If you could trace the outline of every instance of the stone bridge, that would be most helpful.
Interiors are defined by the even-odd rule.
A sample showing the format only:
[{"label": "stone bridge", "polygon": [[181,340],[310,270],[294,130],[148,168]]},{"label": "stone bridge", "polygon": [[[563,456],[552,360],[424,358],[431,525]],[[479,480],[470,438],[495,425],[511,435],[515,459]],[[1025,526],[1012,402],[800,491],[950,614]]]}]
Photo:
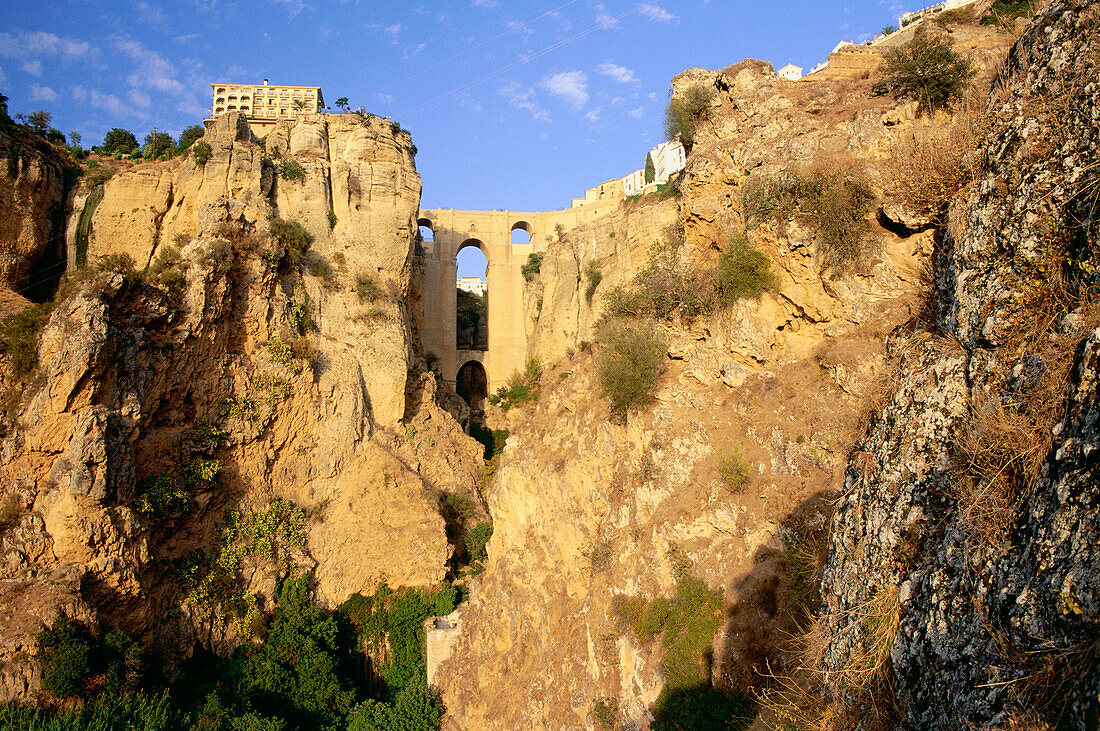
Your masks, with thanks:
[{"label": "stone bridge", "polygon": [[[525,282],[521,270],[531,253],[544,251],[549,240],[555,236],[558,225],[570,230],[607,212],[609,205],[592,205],[550,212],[468,211],[444,209],[421,209],[418,224],[431,230],[433,241],[426,241],[421,292],[423,313],[422,336],[425,352],[434,357],[445,381],[456,386],[460,371],[468,365],[475,370],[480,366],[481,372],[476,378],[483,378],[488,394],[505,384],[513,372],[523,368],[527,357],[523,294]],[[470,245],[479,248],[487,259],[488,325],[488,349],[484,351],[458,351],[457,346],[456,302],[457,254]],[[512,237],[515,230],[525,231],[525,242],[513,244]]]}]

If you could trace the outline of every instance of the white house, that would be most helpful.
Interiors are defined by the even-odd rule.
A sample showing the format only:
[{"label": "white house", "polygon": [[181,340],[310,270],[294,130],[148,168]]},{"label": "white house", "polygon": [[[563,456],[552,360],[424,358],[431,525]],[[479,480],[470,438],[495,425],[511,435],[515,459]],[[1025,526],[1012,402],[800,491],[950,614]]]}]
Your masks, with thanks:
[{"label": "white house", "polygon": [[798,80],[802,78],[802,74],[803,68],[790,63],[787,64],[776,72],[778,76],[790,80]]},{"label": "white house", "polygon": [[637,195],[641,193],[646,185],[645,178],[644,169],[638,169],[622,179],[624,195],[629,196]]},{"label": "white house", "polygon": [[650,151],[650,155],[653,161],[656,173],[655,178],[656,183],[666,183],[671,176],[686,167],[686,153],[680,141],[676,140],[662,143]]},{"label": "white house", "polygon": [[457,279],[457,288],[461,290],[469,292],[478,296],[484,295],[487,290],[487,282],[477,277],[464,277]]}]

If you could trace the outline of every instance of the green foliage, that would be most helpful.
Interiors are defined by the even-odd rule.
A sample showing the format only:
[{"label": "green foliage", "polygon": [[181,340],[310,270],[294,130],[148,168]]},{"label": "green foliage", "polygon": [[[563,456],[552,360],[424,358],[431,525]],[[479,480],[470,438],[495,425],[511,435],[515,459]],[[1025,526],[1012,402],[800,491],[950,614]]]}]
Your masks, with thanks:
[{"label": "green foliage", "polygon": [[956,54],[948,40],[920,30],[912,40],[901,47],[887,52],[881,74],[896,99],[911,99],[917,101],[921,112],[932,114],[936,109],[948,107],[952,99],[960,95],[968,86],[976,71],[970,61]]},{"label": "green foliage", "polygon": [[191,147],[191,154],[195,163],[200,166],[204,166],[208,161],[212,152],[211,146],[203,140],[197,140]]},{"label": "green foliage", "polygon": [[7,357],[10,374],[17,379],[23,379],[35,372],[38,362],[38,339],[41,331],[48,321],[51,308],[49,304],[44,303],[29,306],[18,312],[5,316],[0,322],[0,352]]},{"label": "green foliage", "polygon": [[655,179],[655,166],[651,154],[647,152],[644,170],[644,181],[646,185],[653,183]]},{"label": "green foliage", "polygon": [[544,255],[540,253],[533,252],[529,254],[527,262],[521,266],[521,272],[526,282],[531,282],[539,274]]},{"label": "green foliage", "polygon": [[334,103],[336,107],[341,109],[344,113],[348,113],[349,109],[349,103],[347,97],[341,97],[336,99]]},{"label": "green foliage", "polygon": [[1030,0],[995,0],[988,13],[981,18],[981,25],[990,25],[1005,26],[1011,21],[1019,17],[1025,17],[1031,15],[1032,9]]},{"label": "green foliage", "polygon": [[172,474],[158,474],[146,477],[139,482],[138,492],[132,505],[137,512],[156,517],[162,517],[181,514],[190,508],[191,500],[191,493],[183,483]]},{"label": "green foliage", "polygon": [[104,142],[101,148],[104,153],[112,153],[116,152],[129,153],[138,149],[138,142],[133,133],[127,130],[119,128],[112,128],[105,136]]},{"label": "green foliage", "polygon": [[599,728],[603,731],[615,731],[618,720],[618,701],[614,698],[603,698],[596,701],[593,705],[592,712],[592,716]]},{"label": "green foliage", "polygon": [[629,409],[641,407],[649,403],[656,392],[660,377],[667,365],[666,346],[651,322],[639,322],[621,318],[613,318],[602,323],[597,332],[600,347],[596,361],[597,376],[600,386],[600,395],[608,399],[614,412],[624,413]]},{"label": "green foliage", "polygon": [[200,442],[217,442],[228,436],[228,433],[206,418],[200,418],[195,421],[190,430],[190,436],[194,439]]},{"label": "green foliage", "polygon": [[190,489],[201,488],[213,482],[219,474],[221,465],[218,460],[196,458],[182,469],[180,477],[184,486]]},{"label": "green foliage", "polygon": [[744,491],[750,480],[751,474],[747,463],[738,451],[734,449],[720,460],[718,466],[719,477],[731,493],[738,494]]},{"label": "green foliage", "polygon": [[146,135],[144,142],[143,153],[145,158],[149,159],[163,157],[170,157],[176,153],[176,145],[171,135],[165,132],[151,132]]},{"label": "green foliage", "polygon": [[302,165],[294,158],[287,158],[278,165],[279,176],[289,181],[304,181],[306,177],[306,172]]},{"label": "green foliage", "polygon": [[256,402],[252,399],[242,396],[224,397],[220,402],[220,406],[225,413],[231,418],[244,422],[248,422],[255,425],[260,419],[260,415]]},{"label": "green foliage", "polygon": [[897,26],[893,24],[888,24],[881,29],[880,34],[886,36],[893,34],[899,30]]},{"label": "green foliage", "polygon": [[327,218],[330,230],[334,229],[337,223],[338,223],[338,219],[334,211],[330,210],[327,213]]},{"label": "green foliage", "polygon": [[356,285],[356,293],[361,303],[362,302],[374,303],[383,296],[383,290],[373,278],[369,275],[364,273],[357,276]]},{"label": "green foliage", "polygon": [[686,265],[681,256],[682,241],[677,237],[667,237],[653,246],[646,267],[639,271],[629,285],[618,285],[604,295],[608,313],[614,317],[649,317],[666,320],[676,314],[689,320],[712,312],[715,302],[715,290],[713,273]]},{"label": "green foliage", "polygon": [[273,401],[282,400],[290,396],[291,392],[290,382],[285,378],[276,374],[269,373],[253,375],[252,382],[253,388],[265,394],[265,397]]},{"label": "green foliage", "polygon": [[284,251],[280,261],[285,262],[292,269],[297,269],[301,262],[302,257],[309,248],[313,241],[312,235],[298,222],[284,220],[275,216],[268,218],[270,234],[282,247]]},{"label": "green foliage", "polygon": [[469,431],[469,435],[484,445],[484,459],[489,460],[502,452],[509,434],[508,430],[498,429],[490,429],[478,423],[474,422],[470,424]]},{"label": "green foliage", "polygon": [[167,692],[156,695],[147,695],[143,693],[106,694],[80,708],[61,712],[55,715],[28,707],[12,706],[0,707],[0,728],[15,731],[110,731],[114,729],[122,729],[148,731],[187,731],[190,727],[187,714],[176,708]]},{"label": "green foliage", "polygon": [[674,96],[669,102],[665,109],[664,128],[666,139],[670,141],[680,140],[686,150],[690,150],[693,144],[698,121],[703,118],[715,94],[714,88],[703,84],[695,84],[687,89],[682,95]]},{"label": "green foliage", "polygon": [[91,659],[94,639],[86,626],[61,614],[51,627],[43,630],[36,639],[37,655],[43,669],[43,685],[53,695],[60,698],[77,695],[82,692],[92,668]]},{"label": "green foliage", "polygon": [[123,253],[121,254],[111,254],[99,257],[96,262],[96,270],[103,273],[120,274],[125,278],[129,280],[133,280],[137,278],[136,266],[133,257],[128,254]]},{"label": "green foliage", "polygon": [[487,558],[487,544],[491,537],[493,530],[493,526],[491,522],[482,522],[477,525],[466,534],[465,541],[465,545],[467,552],[470,565],[474,565],[483,561]]},{"label": "green foliage", "polygon": [[477,294],[459,288],[456,293],[456,312],[457,344],[458,350],[484,350],[487,342],[488,304],[487,293]]},{"label": "green foliage", "polygon": [[205,128],[201,125],[191,125],[183,129],[177,142],[177,146],[180,151],[186,150],[191,147],[199,140],[205,136]]},{"label": "green foliage", "polygon": [[764,291],[775,286],[776,280],[767,257],[753,246],[745,235],[733,235],[728,246],[719,257],[717,273],[717,284],[719,300],[730,306],[742,298],[758,299]]},{"label": "green foliage", "polygon": [[666,683],[654,707],[655,719],[654,727],[669,731],[687,729],[743,728],[747,721],[744,704],[738,699],[725,696],[710,685],[710,652],[714,637],[722,622],[722,597],[719,591],[709,589],[703,581],[691,575],[687,568],[677,567],[678,581],[674,596],[670,599],[659,597],[649,600],[644,597],[617,595],[613,600],[612,609],[640,642],[649,642],[660,634],[665,654],[663,665]]},{"label": "green foliage", "polygon": [[528,358],[524,371],[513,373],[506,385],[501,387],[489,397],[490,403],[506,411],[515,406],[524,406],[532,404],[538,400],[541,390],[540,384],[542,372],[541,364],[537,357],[532,356]]},{"label": "green foliage", "polygon": [[348,719],[348,731],[431,731],[438,729],[445,709],[439,695],[423,682],[416,682],[405,687],[398,695],[393,705],[371,700],[367,700],[353,709]]},{"label": "green foliage", "polygon": [[281,365],[288,366],[292,364],[294,353],[292,345],[278,336],[274,334],[266,343],[265,348],[272,361]]},{"label": "green foliage", "polygon": [[783,223],[795,217],[816,231],[823,268],[841,272],[851,269],[864,260],[870,252],[870,226],[868,218],[874,198],[873,190],[859,171],[837,167],[821,167],[807,172],[787,171],[777,176],[748,181],[743,191],[743,206],[746,228],[750,230],[764,221]]},{"label": "green foliage", "polygon": [[586,263],[584,274],[588,283],[585,290],[585,298],[587,303],[591,304],[595,292],[602,280],[603,275],[598,261],[592,260]]}]

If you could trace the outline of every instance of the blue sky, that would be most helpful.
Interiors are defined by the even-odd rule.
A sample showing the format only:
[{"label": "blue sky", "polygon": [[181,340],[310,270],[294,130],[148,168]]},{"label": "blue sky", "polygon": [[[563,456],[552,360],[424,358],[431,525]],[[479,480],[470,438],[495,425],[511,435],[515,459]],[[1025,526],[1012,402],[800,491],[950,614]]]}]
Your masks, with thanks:
[{"label": "blue sky", "polygon": [[565,207],[586,188],[641,167],[646,150],[661,141],[661,122],[671,77],[692,66],[720,69],[748,57],[812,67],[841,39],[863,41],[912,6],[893,0],[742,2],[721,0],[457,0],[453,2],[366,0],[5,0],[0,5],[0,91],[8,96],[11,113],[48,109],[61,132],[80,131],[85,146],[99,143],[108,129],[122,126],[142,137],[154,127],[175,133],[209,114],[211,81],[320,85],[328,104],[345,95],[353,106],[397,120],[412,133],[423,183],[423,208],[546,210]]}]

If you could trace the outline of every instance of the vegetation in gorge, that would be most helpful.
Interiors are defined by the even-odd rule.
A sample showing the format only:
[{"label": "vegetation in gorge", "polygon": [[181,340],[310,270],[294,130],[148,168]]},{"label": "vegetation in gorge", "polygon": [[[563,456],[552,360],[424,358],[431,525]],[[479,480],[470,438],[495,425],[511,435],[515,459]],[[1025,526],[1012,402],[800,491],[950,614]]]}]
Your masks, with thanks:
[{"label": "vegetation in gorge", "polygon": [[630,409],[648,404],[656,390],[659,379],[667,366],[666,345],[651,321],[636,321],[624,318],[614,318],[604,322],[599,329],[598,336],[600,347],[597,357],[596,366],[601,395],[609,400],[613,412],[623,414]]},{"label": "vegetation in gorge", "polygon": [[542,367],[538,357],[531,356],[527,361],[523,371],[513,373],[506,385],[501,387],[489,397],[489,402],[505,411],[517,406],[526,406],[532,404],[538,400],[541,390]]},{"label": "vegetation in gorge", "polygon": [[976,71],[970,62],[955,52],[947,39],[920,28],[913,39],[902,47],[887,51],[881,77],[890,93],[897,99],[910,99],[916,101],[921,112],[929,114],[946,107],[967,88]]},{"label": "vegetation in gorge", "polygon": [[720,592],[709,589],[702,580],[692,575],[685,565],[677,565],[678,580],[675,593],[672,598],[617,595],[613,601],[613,611],[636,640],[644,644],[660,637],[664,652],[663,667],[666,683],[654,705],[654,728],[663,731],[680,731],[722,728],[742,728],[751,720],[743,699],[729,697],[714,688],[709,675],[711,645],[722,620],[722,597]]},{"label": "vegetation in gorge", "polygon": [[26,707],[0,707],[0,726],[6,729],[48,729],[139,728],[155,731],[235,729],[266,730],[302,728],[386,731],[393,729],[437,729],[444,710],[441,700],[426,684],[424,622],[429,616],[450,614],[459,595],[449,585],[436,592],[409,589],[393,590],[382,583],[372,597],[354,595],[335,612],[326,612],[312,601],[305,578],[289,575],[278,584],[275,612],[263,625],[263,642],[243,645],[229,659],[219,660],[201,651],[183,664],[181,677],[167,685],[156,670],[157,663],[130,635],[108,627],[99,637],[82,623],[62,616],[39,635],[38,646],[47,688],[57,697],[83,697],[84,707],[55,714]]}]

